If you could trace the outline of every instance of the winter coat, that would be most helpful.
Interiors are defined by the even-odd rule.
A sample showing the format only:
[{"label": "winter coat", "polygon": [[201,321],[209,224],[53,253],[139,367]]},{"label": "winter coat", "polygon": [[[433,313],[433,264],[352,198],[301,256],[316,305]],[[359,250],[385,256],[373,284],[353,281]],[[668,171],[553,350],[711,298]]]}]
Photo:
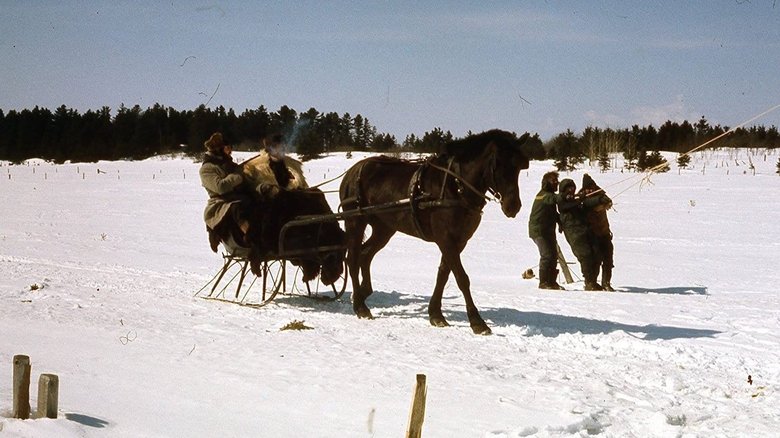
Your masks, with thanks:
[{"label": "winter coat", "polygon": [[593,245],[594,235],[590,228],[587,217],[587,210],[597,205],[599,200],[594,198],[567,197],[566,188],[574,185],[573,180],[567,178],[560,182],[559,193],[557,197],[558,208],[560,215],[561,226],[567,241],[575,255],[582,265],[590,261],[595,257]]},{"label": "winter coat", "polygon": [[[607,211],[612,205],[612,201],[598,185],[597,185],[588,174],[583,176],[583,186],[580,192],[583,196],[587,196],[589,200],[588,205],[591,206],[586,208],[586,218],[591,230],[596,237],[604,238],[612,236],[607,215]],[[584,193],[589,190],[595,191],[593,195],[588,196]],[[590,198],[594,199],[591,202]]]},{"label": "winter coat", "polygon": [[280,160],[273,160],[267,151],[261,151],[259,154],[242,164],[244,179],[254,185],[268,184],[277,186],[287,190],[291,190],[307,188],[308,186],[303,174],[302,163],[286,155]]},{"label": "winter coat", "polygon": [[555,240],[555,229],[556,225],[559,221],[559,215],[556,206],[557,195],[548,187],[544,187],[536,196],[532,205],[529,220],[529,238],[534,239],[540,237],[544,237]]},{"label": "winter coat", "polygon": [[243,177],[239,172],[239,167],[233,162],[231,157],[213,152],[207,152],[199,172],[202,185],[207,191],[209,198],[203,214],[204,220],[208,228],[215,229],[228,213],[232,205],[238,202],[237,197],[230,195],[235,195],[235,190],[243,183]]}]

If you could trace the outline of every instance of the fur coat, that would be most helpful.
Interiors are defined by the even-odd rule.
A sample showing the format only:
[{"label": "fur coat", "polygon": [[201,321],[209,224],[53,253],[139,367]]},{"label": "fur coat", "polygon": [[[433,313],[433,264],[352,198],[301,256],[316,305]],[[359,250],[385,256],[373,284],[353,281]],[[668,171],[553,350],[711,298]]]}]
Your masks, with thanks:
[{"label": "fur coat", "polygon": [[[302,163],[286,155],[280,159],[273,156],[264,150],[256,156],[242,164],[244,178],[248,182],[259,189],[261,185],[266,184],[276,186],[288,190],[307,188],[308,185],[303,175]],[[285,166],[279,166],[282,162]]]}]

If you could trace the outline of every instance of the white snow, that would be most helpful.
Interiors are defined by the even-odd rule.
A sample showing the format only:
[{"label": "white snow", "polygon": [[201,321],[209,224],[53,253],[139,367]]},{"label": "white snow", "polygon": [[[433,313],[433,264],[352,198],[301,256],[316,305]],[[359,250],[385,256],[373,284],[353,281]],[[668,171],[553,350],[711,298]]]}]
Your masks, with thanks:
[{"label": "white snow", "polygon": [[[549,437],[597,435],[612,437],[775,436],[780,428],[780,300],[777,258],[780,254],[780,177],[775,173],[778,156],[774,151],[723,151],[696,153],[688,170],[673,169],[636,186],[642,176],[617,170],[600,174],[595,166],[568,174],[579,184],[586,169],[616,199],[610,215],[616,251],[615,293],[582,292],[582,282],[566,285],[568,292],[539,291],[536,279],[522,280],[521,271],[538,264],[538,252],[527,234],[528,213],[542,174],[552,168],[551,162],[535,162],[519,177],[524,205],[517,219],[504,218],[497,204],[488,204],[481,226],[462,255],[477,306],[495,334],[485,337],[471,334],[461,295],[452,278],[445,292],[444,309],[452,327],[436,329],[428,324],[426,311],[440,255],[434,245],[398,234],[373,262],[374,293],[367,302],[377,319],[360,320],[351,312],[350,287],[339,301],[327,302],[283,295],[261,310],[205,300],[193,295],[221,267],[221,256],[210,251],[201,217],[206,195],[197,178],[199,164],[183,158],[53,165],[39,160],[0,168],[0,436],[17,437],[400,437],[406,430],[416,373],[428,376],[424,437]],[[36,411],[38,375],[49,372],[60,376],[58,419],[11,419],[13,355],[28,355],[32,363],[31,405]],[[336,177],[359,159],[338,154],[304,163],[310,184]],[[281,331],[283,326],[298,319],[313,330]],[[558,240],[570,261],[575,261],[561,235]],[[327,195],[333,208],[338,202],[336,192]]]}]

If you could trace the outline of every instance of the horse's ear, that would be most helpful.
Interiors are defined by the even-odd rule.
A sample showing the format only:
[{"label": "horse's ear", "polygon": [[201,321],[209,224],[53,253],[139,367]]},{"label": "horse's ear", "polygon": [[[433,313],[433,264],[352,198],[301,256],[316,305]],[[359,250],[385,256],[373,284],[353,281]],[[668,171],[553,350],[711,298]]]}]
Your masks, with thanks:
[{"label": "horse's ear", "polygon": [[526,146],[530,137],[530,133],[527,132],[520,136],[517,142],[515,147],[516,151],[522,155],[522,160],[521,169],[525,169],[529,168],[530,161],[529,160],[529,155],[526,150]]},{"label": "horse's ear", "polygon": [[521,136],[519,137],[518,142],[518,147],[522,147],[528,140],[530,138],[530,134],[527,132],[526,132]]}]

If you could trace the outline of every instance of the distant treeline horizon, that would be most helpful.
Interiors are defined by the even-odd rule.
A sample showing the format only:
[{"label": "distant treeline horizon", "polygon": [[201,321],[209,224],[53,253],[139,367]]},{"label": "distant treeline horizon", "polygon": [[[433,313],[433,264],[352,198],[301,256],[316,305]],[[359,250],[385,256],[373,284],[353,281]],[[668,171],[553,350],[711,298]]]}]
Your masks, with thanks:
[{"label": "distant treeline horizon", "polygon": [[[57,162],[72,161],[92,162],[100,160],[142,159],[161,154],[180,152],[195,156],[203,152],[203,142],[214,132],[221,131],[227,142],[234,144],[237,150],[258,150],[262,138],[274,134],[282,134],[288,147],[306,159],[337,151],[361,151],[435,153],[445,143],[456,139],[450,131],[436,126],[419,137],[410,133],[401,142],[392,135],[381,132],[363,115],[338,114],[334,112],[322,113],[314,108],[299,113],[285,105],[275,112],[262,106],[239,113],[221,106],[214,109],[201,105],[193,110],[180,111],[157,103],[145,109],[137,105],[129,108],[121,104],[114,115],[108,106],[82,113],[63,105],[53,110],[36,106],[32,109],[0,111],[0,160],[20,162],[30,158],[41,158]],[[571,169],[586,160],[600,160],[611,153],[621,153],[633,165],[650,156],[660,156],[659,151],[684,153],[729,131],[728,126],[712,125],[703,117],[694,123],[667,121],[659,127],[634,125],[625,129],[588,127],[578,134],[569,129],[543,143],[537,132],[526,144],[526,154],[533,160],[554,159],[559,169]],[[747,128],[741,127],[712,143],[707,147],[760,148],[771,149],[780,147],[780,135],[776,126],[755,125]]]}]

